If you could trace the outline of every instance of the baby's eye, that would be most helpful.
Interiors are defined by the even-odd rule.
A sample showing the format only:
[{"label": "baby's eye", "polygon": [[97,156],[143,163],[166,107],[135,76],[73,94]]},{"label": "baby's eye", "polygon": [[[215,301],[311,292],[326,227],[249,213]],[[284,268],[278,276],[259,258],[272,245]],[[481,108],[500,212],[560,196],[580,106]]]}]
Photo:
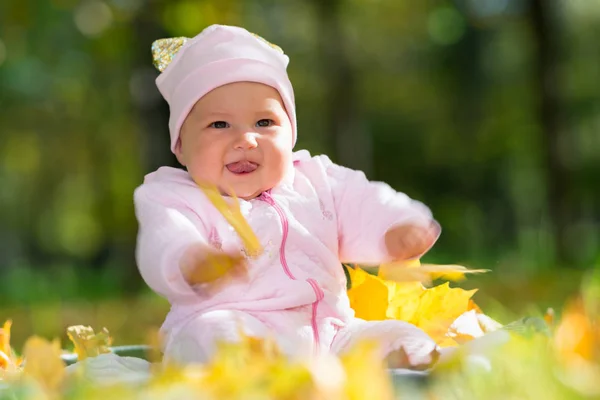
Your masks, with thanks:
[{"label": "baby's eye", "polygon": [[223,121],[215,121],[209,125],[209,127],[217,129],[225,129],[225,128],[229,127],[229,124],[227,122]]},{"label": "baby's eye", "polygon": [[260,119],[256,124],[257,127],[267,127],[271,126],[275,124],[273,120],[271,119]]}]

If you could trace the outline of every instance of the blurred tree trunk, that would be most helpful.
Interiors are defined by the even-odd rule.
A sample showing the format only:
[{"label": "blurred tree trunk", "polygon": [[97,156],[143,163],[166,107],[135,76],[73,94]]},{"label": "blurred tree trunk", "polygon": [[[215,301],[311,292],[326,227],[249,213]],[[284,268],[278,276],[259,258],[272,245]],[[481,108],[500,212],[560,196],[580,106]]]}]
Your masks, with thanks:
[{"label": "blurred tree trunk", "polygon": [[356,71],[353,67],[348,48],[349,42],[346,38],[344,33],[341,15],[344,5],[344,0],[313,0],[316,13],[316,19],[319,42],[319,59],[327,87],[325,108],[327,116],[328,147],[333,151],[332,158],[337,162],[345,166],[361,170],[370,176],[373,169],[373,155],[371,138],[360,115],[360,107],[358,101]]},{"label": "blurred tree trunk", "polygon": [[535,73],[536,73],[537,90],[539,94],[539,119],[542,129],[542,155],[547,173],[547,188],[549,215],[554,231],[554,237],[557,262],[562,265],[566,265],[573,258],[569,256],[569,251],[566,234],[570,223],[570,206],[569,197],[570,191],[569,174],[563,159],[565,142],[560,90],[559,62],[558,27],[552,14],[552,8],[556,6],[556,2],[547,0],[533,0],[530,14],[531,24],[538,48]]},{"label": "blurred tree trunk", "polygon": [[140,157],[143,164],[142,172],[147,173],[153,171],[162,166],[178,166],[176,159],[170,152],[170,139],[168,127],[169,111],[167,103],[163,100],[155,86],[154,79],[159,75],[152,63],[151,45],[154,40],[168,37],[160,22],[164,1],[148,1],[146,6],[142,7],[133,22],[133,39],[135,52],[133,70],[138,76],[136,82],[139,89],[148,94],[149,101],[137,101],[137,113],[141,128],[140,137]]},{"label": "blurred tree trunk", "polygon": [[[135,51],[132,62],[132,85],[139,94],[133,96],[136,116],[138,120],[139,159],[142,166],[142,174],[139,178],[139,183],[142,183],[143,175],[153,171],[162,166],[177,166],[175,157],[170,153],[170,138],[168,128],[169,112],[168,105],[162,100],[153,80],[159,75],[152,63],[151,44],[155,39],[168,37],[159,20],[162,13],[163,2],[157,1],[149,1],[136,15],[132,25],[132,40],[134,44],[131,48]],[[132,293],[143,286],[143,282],[135,265],[134,254],[131,250],[128,258],[131,266],[123,276],[125,287]]]}]

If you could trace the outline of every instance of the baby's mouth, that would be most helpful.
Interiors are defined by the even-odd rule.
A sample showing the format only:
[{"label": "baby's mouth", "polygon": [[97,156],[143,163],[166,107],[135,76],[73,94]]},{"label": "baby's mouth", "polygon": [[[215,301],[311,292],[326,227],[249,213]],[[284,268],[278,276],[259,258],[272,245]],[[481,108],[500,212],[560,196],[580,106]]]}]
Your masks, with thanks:
[{"label": "baby's mouth", "polygon": [[254,171],[258,168],[258,164],[245,160],[234,162],[226,165],[226,168],[231,172],[235,174],[246,174],[250,173]]}]

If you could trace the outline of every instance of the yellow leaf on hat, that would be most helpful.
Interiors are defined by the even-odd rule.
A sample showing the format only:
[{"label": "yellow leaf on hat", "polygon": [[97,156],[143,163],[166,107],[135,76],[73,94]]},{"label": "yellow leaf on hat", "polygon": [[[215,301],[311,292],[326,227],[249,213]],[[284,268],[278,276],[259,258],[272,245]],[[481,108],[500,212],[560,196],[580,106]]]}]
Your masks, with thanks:
[{"label": "yellow leaf on hat", "polygon": [[175,56],[189,39],[185,37],[176,37],[172,38],[159,39],[153,42],[151,49],[152,53],[154,66],[161,72],[163,72],[173,60]]},{"label": "yellow leaf on hat", "polygon": [[272,43],[260,36],[254,33],[250,32],[252,36],[253,35],[256,38],[268,45],[282,54],[284,53],[282,48]]}]

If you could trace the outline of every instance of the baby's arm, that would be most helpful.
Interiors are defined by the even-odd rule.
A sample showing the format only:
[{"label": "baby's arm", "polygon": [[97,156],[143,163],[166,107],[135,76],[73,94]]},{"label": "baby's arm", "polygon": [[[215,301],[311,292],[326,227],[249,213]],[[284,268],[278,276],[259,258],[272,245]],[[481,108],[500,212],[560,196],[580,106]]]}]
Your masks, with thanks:
[{"label": "baby's arm", "polygon": [[432,217],[430,210],[423,204],[410,198],[405,194],[397,192],[385,183],[369,181],[363,173],[334,164],[330,162],[326,165],[327,173],[331,187],[337,214],[339,238],[339,255],[342,262],[354,262],[369,265],[374,265],[403,258],[402,254],[410,251],[410,247],[423,250],[404,258],[420,256],[429,249],[439,235],[439,227]]},{"label": "baby's arm", "polygon": [[182,256],[191,249],[204,246],[208,247],[206,230],[198,215],[184,205],[179,203],[174,195],[167,194],[168,190],[157,186],[143,185],[135,191],[134,200],[139,227],[136,255],[139,270],[143,278],[152,289],[165,297],[171,302],[181,302],[192,301],[196,299],[196,294],[183,275],[181,268]]}]

